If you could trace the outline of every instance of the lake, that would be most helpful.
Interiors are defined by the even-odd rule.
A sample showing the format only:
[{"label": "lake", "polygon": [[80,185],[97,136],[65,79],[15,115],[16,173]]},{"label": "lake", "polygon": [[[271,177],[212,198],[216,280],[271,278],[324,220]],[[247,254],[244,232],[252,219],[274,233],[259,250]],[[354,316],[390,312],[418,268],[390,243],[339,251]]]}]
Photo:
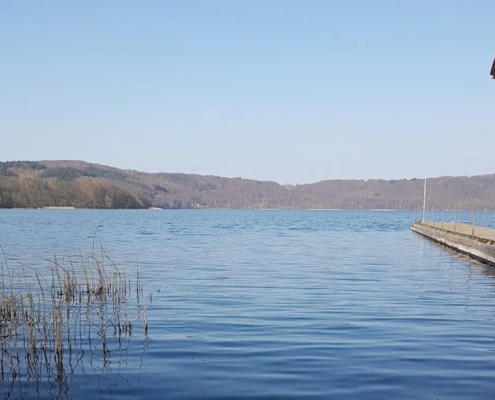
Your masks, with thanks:
[{"label": "lake", "polygon": [[[247,398],[382,399],[486,399],[495,396],[495,269],[432,243],[410,231],[410,224],[420,217],[418,212],[270,211],[165,210],[161,211],[19,210],[0,210],[0,241],[11,269],[24,264],[41,271],[56,257],[76,257],[91,250],[95,239],[119,268],[132,270],[139,263],[149,322],[149,335],[137,328],[124,347],[103,356],[97,343],[75,358],[62,388],[56,379],[33,381],[26,376],[0,381],[2,392],[9,398],[126,399],[184,398],[189,399]],[[478,213],[475,219],[495,228],[495,213]],[[456,215],[458,221],[470,222],[470,212]],[[442,212],[429,213],[429,219],[439,220]],[[453,220],[453,213],[445,213],[444,220]]]}]

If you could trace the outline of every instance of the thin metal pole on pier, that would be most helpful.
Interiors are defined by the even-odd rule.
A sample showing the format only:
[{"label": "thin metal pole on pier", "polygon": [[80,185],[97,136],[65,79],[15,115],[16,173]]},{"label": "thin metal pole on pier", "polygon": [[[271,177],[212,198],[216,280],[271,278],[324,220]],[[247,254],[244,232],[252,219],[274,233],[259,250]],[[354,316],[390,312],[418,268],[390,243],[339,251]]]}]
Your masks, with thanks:
[{"label": "thin metal pole on pier", "polygon": [[474,236],[475,230],[475,208],[473,205],[472,218],[472,236]]},{"label": "thin metal pole on pier", "polygon": [[442,230],[444,227],[444,219],[445,205],[442,210],[442,215],[441,226]]},{"label": "thin metal pole on pier", "polygon": [[426,221],[426,178],[425,176],[424,185],[424,192],[423,205],[423,209],[422,222],[425,223]]},{"label": "thin metal pole on pier", "polygon": [[454,214],[453,229],[455,233],[456,231],[456,208],[454,208]]}]

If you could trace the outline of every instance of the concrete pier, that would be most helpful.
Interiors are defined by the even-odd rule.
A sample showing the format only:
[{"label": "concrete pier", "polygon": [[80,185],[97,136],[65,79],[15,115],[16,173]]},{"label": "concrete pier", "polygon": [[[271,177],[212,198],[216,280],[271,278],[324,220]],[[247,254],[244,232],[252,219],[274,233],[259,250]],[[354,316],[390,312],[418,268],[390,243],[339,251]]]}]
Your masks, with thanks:
[{"label": "concrete pier", "polygon": [[415,232],[423,236],[482,261],[490,264],[495,265],[495,229],[474,226],[474,233],[472,225],[448,223],[427,223],[417,222],[412,225],[411,229]]}]

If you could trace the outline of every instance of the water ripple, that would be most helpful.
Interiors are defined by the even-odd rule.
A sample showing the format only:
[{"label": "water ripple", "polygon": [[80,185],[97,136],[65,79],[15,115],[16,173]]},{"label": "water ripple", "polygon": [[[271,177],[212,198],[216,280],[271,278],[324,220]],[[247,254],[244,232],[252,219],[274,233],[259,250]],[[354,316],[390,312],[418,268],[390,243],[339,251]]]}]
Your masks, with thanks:
[{"label": "water ripple", "polygon": [[[42,211],[0,210],[0,239],[10,265],[26,264],[34,267],[45,265],[54,255],[69,256],[92,248],[96,226],[105,221],[96,231],[98,250],[101,243],[118,266],[134,272],[138,260],[147,298],[151,299],[148,308],[150,336],[147,342],[139,331],[118,358],[111,358],[110,370],[103,368],[102,360],[94,359],[95,375],[89,365],[84,374],[78,371],[70,387],[70,398],[146,399],[159,398],[217,399],[221,398],[408,399],[490,399],[495,392],[493,373],[495,369],[495,270],[425,240],[410,231],[410,224],[418,217],[417,213],[398,212],[168,211]],[[53,398],[52,382],[41,382],[38,393],[40,398]],[[32,383],[23,380],[22,386],[32,398],[38,395]],[[495,226],[495,213],[483,214],[486,225]],[[471,213],[456,216],[457,220],[470,221]],[[3,391],[8,392],[10,383],[0,382]]]}]

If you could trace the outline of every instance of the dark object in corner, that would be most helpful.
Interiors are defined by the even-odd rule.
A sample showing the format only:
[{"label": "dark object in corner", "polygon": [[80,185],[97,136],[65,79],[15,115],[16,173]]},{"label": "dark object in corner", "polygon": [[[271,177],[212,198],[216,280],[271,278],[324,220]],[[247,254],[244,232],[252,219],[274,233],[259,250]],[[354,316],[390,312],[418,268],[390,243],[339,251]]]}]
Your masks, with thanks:
[{"label": "dark object in corner", "polygon": [[491,70],[490,74],[492,79],[495,79],[495,59],[494,59]]}]

